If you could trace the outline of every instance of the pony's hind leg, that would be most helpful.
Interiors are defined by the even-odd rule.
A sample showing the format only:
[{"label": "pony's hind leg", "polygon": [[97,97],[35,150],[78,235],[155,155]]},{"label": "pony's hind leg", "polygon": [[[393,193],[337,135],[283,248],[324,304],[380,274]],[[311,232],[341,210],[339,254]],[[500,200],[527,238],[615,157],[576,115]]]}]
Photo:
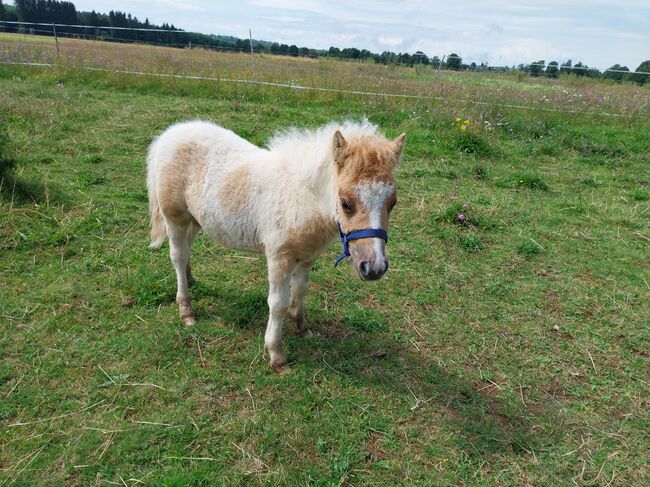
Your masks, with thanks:
[{"label": "pony's hind leg", "polygon": [[187,225],[180,225],[167,220],[170,248],[170,256],[176,272],[177,284],[177,293],[176,300],[179,306],[179,311],[180,317],[185,325],[193,325],[197,322],[191,306],[191,298],[188,287],[188,270],[190,249],[188,236],[190,231]]},{"label": "pony's hind leg", "polygon": [[298,264],[295,269],[291,281],[291,299],[288,313],[290,318],[295,322],[298,333],[304,337],[311,337],[312,333],[305,323],[304,314],[304,296],[308,287],[309,281],[309,275],[312,266],[312,262]]},{"label": "pony's hind leg", "polygon": [[190,286],[196,282],[196,280],[192,274],[189,253],[191,253],[191,248],[196,237],[201,228],[197,223],[191,223],[187,231],[188,258],[187,260],[186,273],[187,281]]}]

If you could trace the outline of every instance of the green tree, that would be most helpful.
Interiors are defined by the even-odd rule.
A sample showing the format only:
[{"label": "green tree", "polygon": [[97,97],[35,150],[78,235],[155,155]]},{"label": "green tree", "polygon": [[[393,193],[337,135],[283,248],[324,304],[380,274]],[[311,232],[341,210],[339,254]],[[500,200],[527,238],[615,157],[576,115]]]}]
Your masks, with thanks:
[{"label": "green tree", "polygon": [[344,48],[341,52],[341,57],[345,59],[359,59],[360,55],[360,50],[356,48]]},{"label": "green tree", "polygon": [[414,62],[417,64],[423,64],[428,65],[429,63],[429,59],[427,55],[421,51],[416,51],[414,55],[413,54]]},{"label": "green tree", "polygon": [[547,66],[545,73],[547,77],[554,78],[558,78],[559,71],[558,66],[558,62],[556,61],[550,61]]},{"label": "green tree", "polygon": [[642,85],[650,82],[650,75],[646,73],[650,73],[650,60],[646,60],[641,63],[637,68],[634,73],[631,73],[627,76],[629,80],[637,83]]},{"label": "green tree", "polygon": [[629,72],[629,68],[627,66],[623,66],[616,64],[604,71],[603,77],[605,79],[611,79],[617,81],[621,81],[627,76],[625,72]]},{"label": "green tree", "polygon": [[328,54],[329,56],[339,58],[341,55],[341,51],[339,48],[331,46],[328,51]]},{"label": "green tree", "polygon": [[[6,11],[3,3],[2,0],[0,0],[0,21],[6,20]],[[0,31],[2,28],[2,26],[0,26]]]},{"label": "green tree", "polygon": [[566,62],[562,64],[560,69],[560,73],[565,74],[571,74],[572,72],[572,60],[570,59],[566,61]]},{"label": "green tree", "polygon": [[541,76],[544,72],[545,64],[545,60],[540,60],[530,64],[527,68],[531,76],[536,77]]},{"label": "green tree", "polygon": [[447,69],[460,70],[462,66],[462,58],[456,54],[452,53],[447,56],[446,65]]}]

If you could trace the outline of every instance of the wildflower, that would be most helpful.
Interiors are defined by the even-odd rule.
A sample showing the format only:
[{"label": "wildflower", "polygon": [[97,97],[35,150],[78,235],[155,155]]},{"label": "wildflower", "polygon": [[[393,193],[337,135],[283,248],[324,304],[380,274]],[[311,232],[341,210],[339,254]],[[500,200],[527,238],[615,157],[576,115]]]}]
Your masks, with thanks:
[{"label": "wildflower", "polygon": [[467,209],[469,205],[466,203],[464,203],[462,207],[464,208],[462,209]]},{"label": "wildflower", "polygon": [[466,218],[465,219],[465,215],[463,213],[459,213],[457,217],[457,220],[462,223],[464,223]]}]

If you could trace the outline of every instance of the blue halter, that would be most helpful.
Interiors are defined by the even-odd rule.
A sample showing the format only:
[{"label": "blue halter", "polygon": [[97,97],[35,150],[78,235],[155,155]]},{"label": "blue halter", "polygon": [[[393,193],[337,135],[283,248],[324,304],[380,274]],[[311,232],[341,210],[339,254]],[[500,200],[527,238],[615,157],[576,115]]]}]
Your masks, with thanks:
[{"label": "blue halter", "polygon": [[386,242],[388,242],[388,235],[385,230],[377,228],[378,229],[373,228],[357,230],[345,233],[342,230],[339,222],[337,220],[337,225],[339,230],[343,251],[336,260],[334,267],[335,267],[346,257],[350,257],[349,246],[349,242],[355,240],[366,238],[381,238]]}]

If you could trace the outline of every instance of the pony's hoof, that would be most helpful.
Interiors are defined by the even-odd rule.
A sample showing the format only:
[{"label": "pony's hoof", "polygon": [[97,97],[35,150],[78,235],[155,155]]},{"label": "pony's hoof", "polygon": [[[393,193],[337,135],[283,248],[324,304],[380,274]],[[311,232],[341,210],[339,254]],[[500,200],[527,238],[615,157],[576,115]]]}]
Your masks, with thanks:
[{"label": "pony's hoof", "polygon": [[270,358],[270,366],[277,372],[283,368],[287,367],[288,361],[284,355],[285,354],[274,352],[269,352]]},{"label": "pony's hoof", "polygon": [[193,315],[186,315],[181,318],[184,325],[189,326],[194,326],[196,323],[196,317]]},{"label": "pony's hoof", "polygon": [[313,337],[313,333],[312,332],[309,328],[306,328],[302,330],[298,330],[298,334],[303,338],[309,338]]},{"label": "pony's hoof", "polygon": [[282,365],[284,366],[277,367],[273,367],[274,371],[279,375],[286,375],[291,373],[292,371],[291,367],[288,365]]}]

